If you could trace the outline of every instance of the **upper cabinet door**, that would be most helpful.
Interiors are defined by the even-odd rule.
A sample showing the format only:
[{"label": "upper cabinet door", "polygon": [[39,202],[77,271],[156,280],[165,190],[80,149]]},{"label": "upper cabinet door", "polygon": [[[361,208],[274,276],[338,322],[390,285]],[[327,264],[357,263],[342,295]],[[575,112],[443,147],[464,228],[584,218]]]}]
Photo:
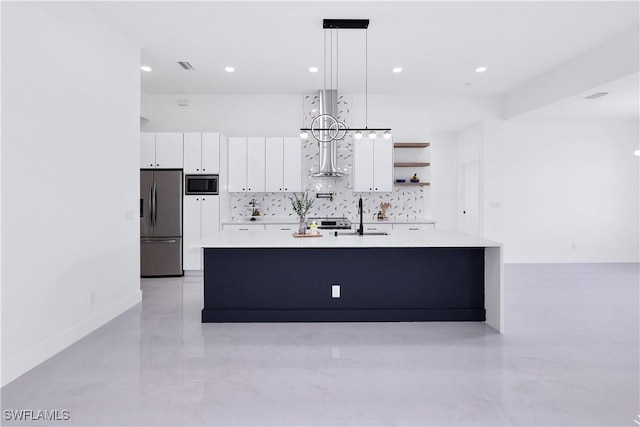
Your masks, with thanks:
[{"label": "upper cabinet door", "polygon": [[302,192],[302,140],[298,137],[285,137],[283,143],[283,191],[288,192]]},{"label": "upper cabinet door", "polygon": [[164,132],[160,133],[156,133],[156,168],[174,168],[183,169],[183,134],[175,132]]},{"label": "upper cabinet door", "polygon": [[265,192],[280,192],[284,191],[283,186],[283,170],[284,166],[283,147],[283,137],[268,137],[265,141],[266,146],[265,149],[266,154],[265,159]]},{"label": "upper cabinet door", "polygon": [[373,140],[365,137],[359,140],[354,140],[353,157],[353,191],[358,192],[369,192],[374,191],[373,180]]},{"label": "upper cabinet door", "polygon": [[202,134],[202,143],[201,154],[202,156],[201,169],[203,173],[212,174],[220,174],[220,134],[216,132],[207,132]]},{"label": "upper cabinet door", "polygon": [[247,138],[243,137],[230,137],[228,140],[228,192],[247,192]]},{"label": "upper cabinet door", "polygon": [[202,156],[201,153],[201,146],[202,134],[198,132],[194,132],[190,133],[184,133],[184,174],[196,174],[202,172],[201,161]]},{"label": "upper cabinet door", "polygon": [[252,192],[265,192],[265,137],[249,137],[247,140],[247,191]]},{"label": "upper cabinet door", "polygon": [[155,168],[156,161],[155,156],[155,141],[156,135],[153,133],[146,132],[140,134],[140,168]]},{"label": "upper cabinet door", "polygon": [[380,192],[393,192],[393,143],[391,139],[377,138],[373,144],[373,191]]}]

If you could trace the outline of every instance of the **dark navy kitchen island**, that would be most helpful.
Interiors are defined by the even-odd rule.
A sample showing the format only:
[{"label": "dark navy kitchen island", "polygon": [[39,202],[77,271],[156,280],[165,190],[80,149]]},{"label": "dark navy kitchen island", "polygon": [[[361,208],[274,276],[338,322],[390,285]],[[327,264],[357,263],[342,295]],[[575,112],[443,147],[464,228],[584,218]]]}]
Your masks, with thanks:
[{"label": "dark navy kitchen island", "polygon": [[[257,322],[394,321],[486,321],[500,331],[502,312],[494,313],[493,307],[501,308],[502,267],[499,244],[467,235],[428,231],[424,232],[394,233],[388,236],[327,236],[310,239],[295,239],[289,235],[262,232],[256,233],[221,232],[217,244],[204,245],[204,306],[202,312],[202,322]],[[446,236],[455,238],[451,245],[445,245]],[[498,319],[497,325],[491,323],[491,319]]]}]

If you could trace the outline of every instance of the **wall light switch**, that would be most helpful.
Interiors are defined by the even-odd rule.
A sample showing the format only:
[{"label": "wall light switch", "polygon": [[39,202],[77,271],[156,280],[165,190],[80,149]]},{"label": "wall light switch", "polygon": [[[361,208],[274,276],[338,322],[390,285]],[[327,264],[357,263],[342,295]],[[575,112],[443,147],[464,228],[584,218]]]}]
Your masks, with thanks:
[{"label": "wall light switch", "polygon": [[340,298],[340,285],[332,285],[331,289],[332,293],[332,298]]}]

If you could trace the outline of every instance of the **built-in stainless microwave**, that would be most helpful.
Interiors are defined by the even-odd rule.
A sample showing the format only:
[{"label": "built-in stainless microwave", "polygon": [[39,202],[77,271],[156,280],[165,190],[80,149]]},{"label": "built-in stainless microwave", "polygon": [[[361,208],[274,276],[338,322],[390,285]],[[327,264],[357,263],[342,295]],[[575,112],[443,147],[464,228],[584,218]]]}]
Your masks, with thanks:
[{"label": "built-in stainless microwave", "polygon": [[185,195],[219,195],[219,176],[217,175],[185,175]]}]

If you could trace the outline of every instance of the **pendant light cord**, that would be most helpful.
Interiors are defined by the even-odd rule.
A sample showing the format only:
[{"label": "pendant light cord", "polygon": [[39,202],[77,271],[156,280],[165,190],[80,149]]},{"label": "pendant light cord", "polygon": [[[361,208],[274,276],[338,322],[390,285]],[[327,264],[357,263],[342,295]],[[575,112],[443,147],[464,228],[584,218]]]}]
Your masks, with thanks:
[{"label": "pendant light cord", "polygon": [[368,128],[368,28],[365,32],[365,128]]}]

